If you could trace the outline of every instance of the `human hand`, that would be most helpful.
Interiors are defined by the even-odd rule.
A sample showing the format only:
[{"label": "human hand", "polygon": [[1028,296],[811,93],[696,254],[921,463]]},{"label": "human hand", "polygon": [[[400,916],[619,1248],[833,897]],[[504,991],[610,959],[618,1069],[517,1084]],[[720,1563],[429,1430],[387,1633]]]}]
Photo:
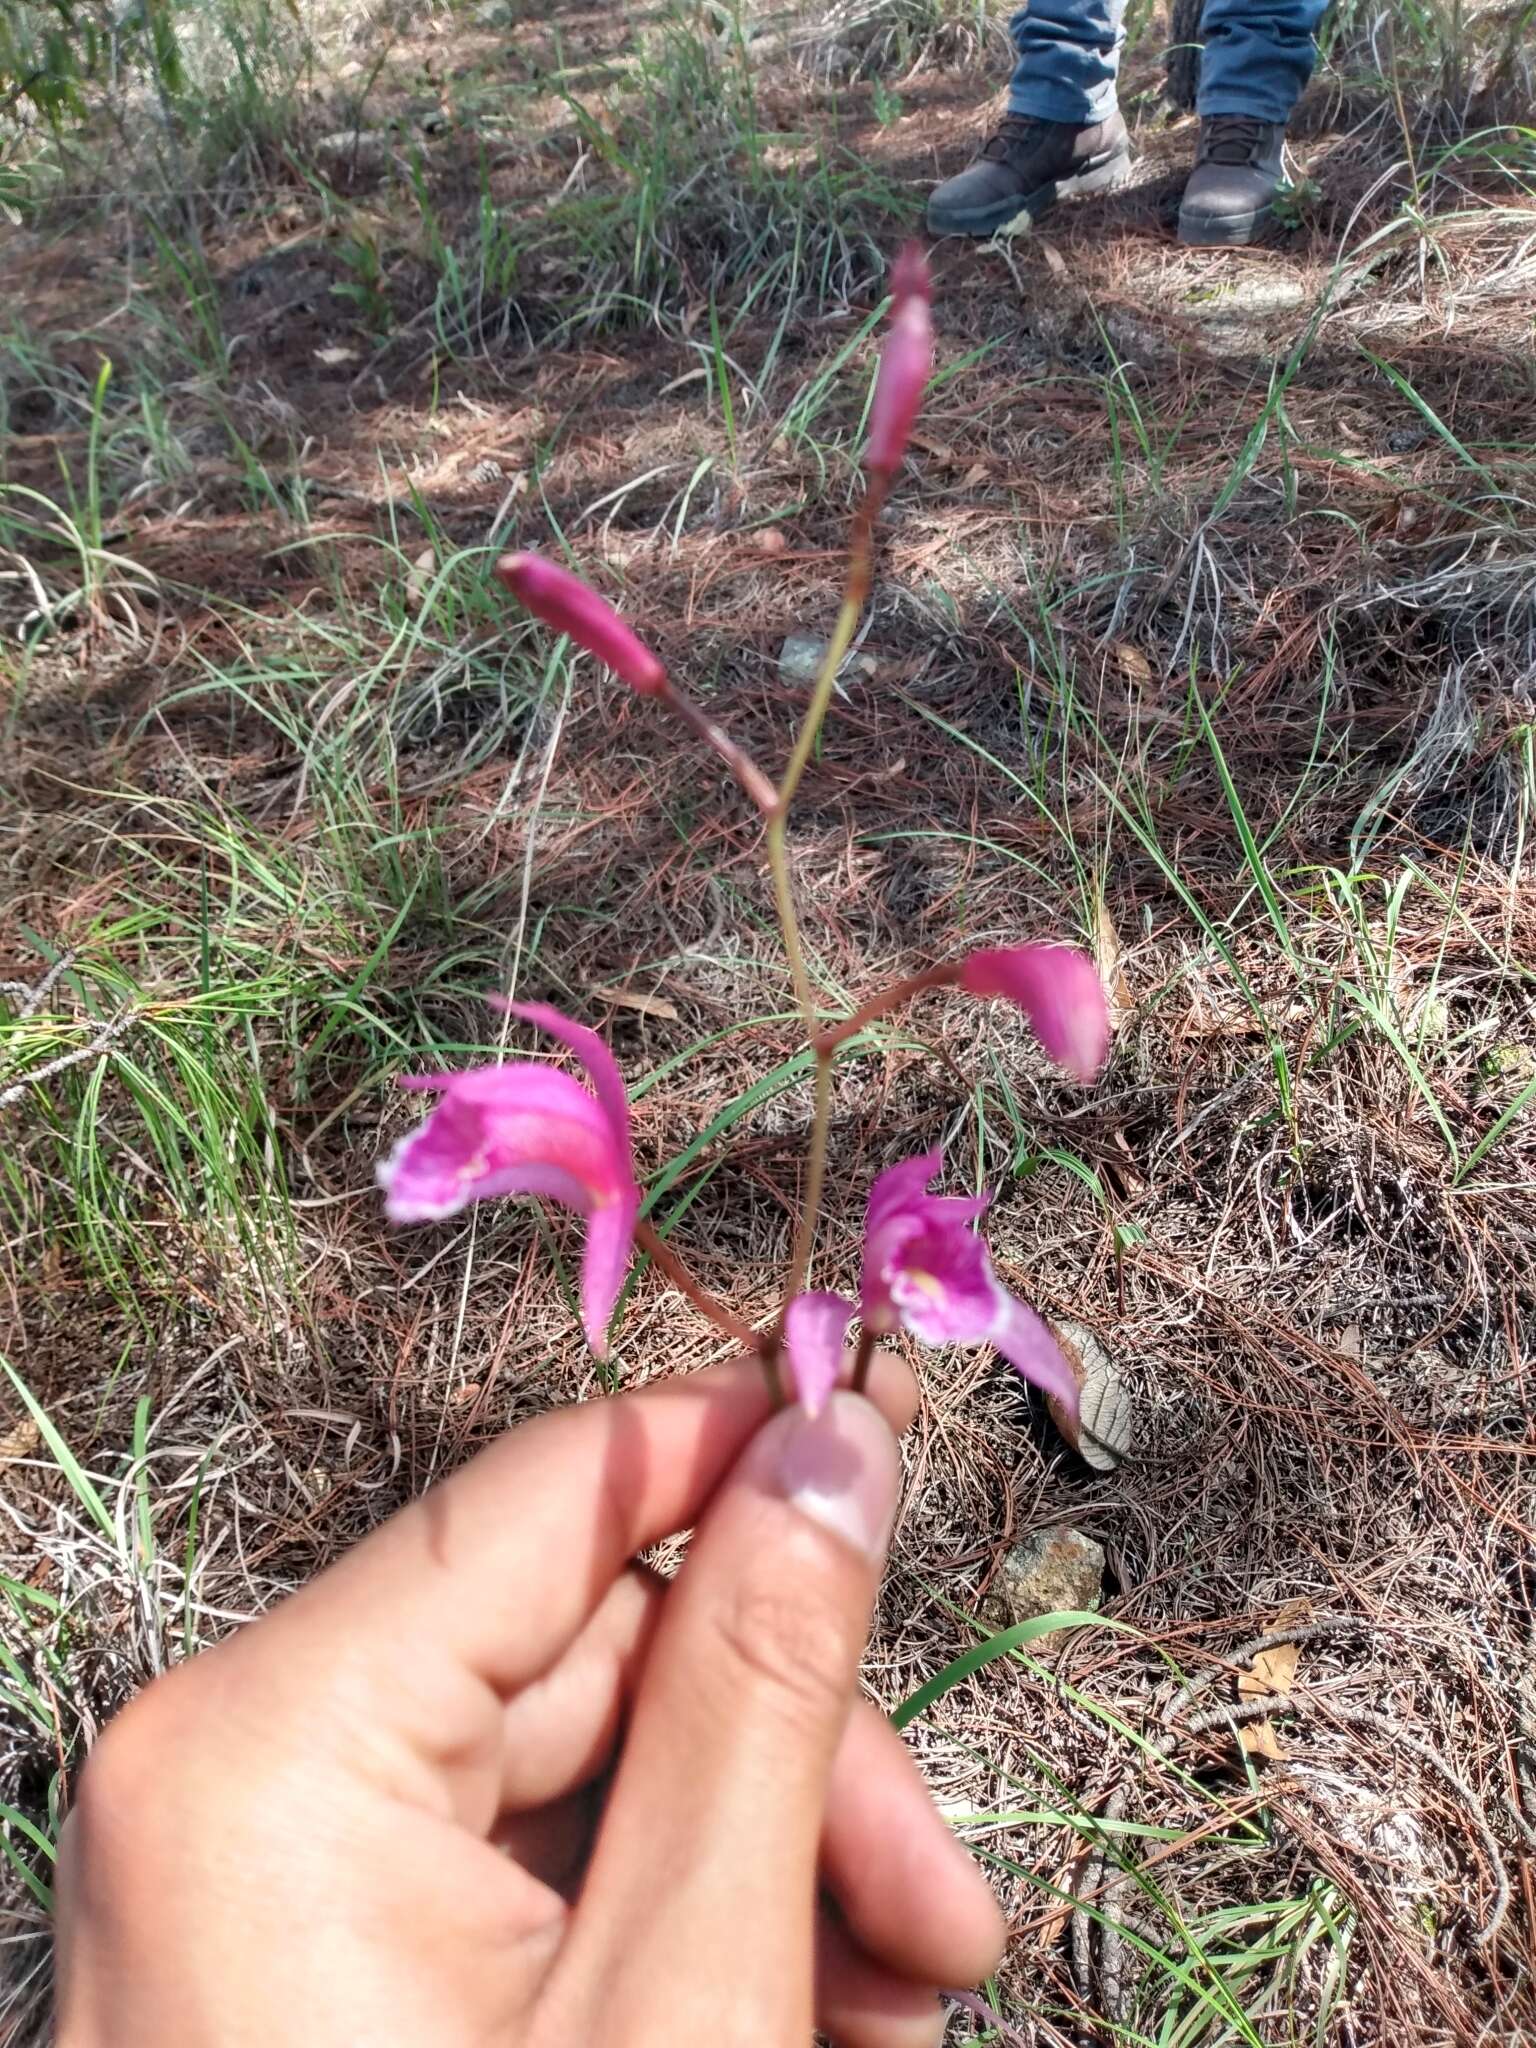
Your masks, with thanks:
[{"label": "human hand", "polygon": [[[842,1393],[814,1424],[797,1408],[771,1417],[759,1368],[749,1360],[551,1414],[511,1432],[259,1622],[153,1684],[111,1724],[93,1750],[62,1838],[59,1877],[59,2048],[483,2048],[602,2039],[622,2048],[804,2048],[815,2020],[842,2048],[919,2048],[941,2036],[937,1985],[974,1982],[994,1965],[1004,1934],[990,1891],[942,1821],[890,1724],[856,1695],[857,1670],[896,1498],[898,1465],[890,1428],[911,1419],[912,1383],[896,1362],[880,1359],[866,1400]],[[698,1522],[698,1534],[670,1586],[631,1562],[646,1545]]]}]

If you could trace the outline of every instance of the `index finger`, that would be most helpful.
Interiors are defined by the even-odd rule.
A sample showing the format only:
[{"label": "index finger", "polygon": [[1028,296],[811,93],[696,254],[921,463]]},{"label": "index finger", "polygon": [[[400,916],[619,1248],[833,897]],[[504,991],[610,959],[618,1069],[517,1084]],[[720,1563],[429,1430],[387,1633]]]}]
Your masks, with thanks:
[{"label": "index finger", "polygon": [[[568,1648],[627,1562],[648,1545],[691,1525],[772,1408],[761,1364],[747,1358],[657,1382],[633,1393],[565,1407],[516,1428],[373,1533],[274,1616],[272,1624],[321,1632],[336,1654],[398,1671],[402,1658],[447,1660],[506,1698],[536,1677]],[[876,1356],[867,1391],[895,1430],[905,1429],[916,1407],[915,1386],[908,1368],[891,1356]]]}]

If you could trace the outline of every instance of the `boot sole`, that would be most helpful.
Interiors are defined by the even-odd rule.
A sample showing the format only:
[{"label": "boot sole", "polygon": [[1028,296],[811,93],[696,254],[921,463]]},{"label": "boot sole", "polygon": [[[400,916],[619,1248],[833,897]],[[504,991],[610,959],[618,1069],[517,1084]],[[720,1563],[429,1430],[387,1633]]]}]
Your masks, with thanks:
[{"label": "boot sole", "polygon": [[1022,200],[1012,199],[982,208],[937,209],[930,203],[927,214],[927,230],[934,235],[959,235],[980,239],[989,238],[1018,224],[1037,221],[1059,203],[1114,191],[1129,182],[1135,168],[1129,150],[1120,150],[1089,161],[1073,176],[1042,186]]},{"label": "boot sole", "polygon": [[1178,239],[1183,246],[1195,248],[1245,247],[1259,239],[1272,222],[1272,208],[1266,205],[1252,212],[1218,216],[1185,213],[1181,208],[1178,220]]}]

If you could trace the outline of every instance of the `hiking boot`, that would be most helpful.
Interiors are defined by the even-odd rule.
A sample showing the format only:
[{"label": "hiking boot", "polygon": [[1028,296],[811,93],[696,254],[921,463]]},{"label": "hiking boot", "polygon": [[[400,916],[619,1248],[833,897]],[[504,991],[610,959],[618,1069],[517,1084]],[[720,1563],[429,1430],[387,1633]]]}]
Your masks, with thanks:
[{"label": "hiking boot", "polygon": [[1037,219],[1060,200],[1112,190],[1126,182],[1131,170],[1130,142],[1123,120],[1117,111],[1107,121],[1083,127],[1008,113],[974,162],[965,170],[940,184],[930,196],[926,221],[930,233],[987,237],[1023,218]]},{"label": "hiking boot", "polygon": [[1286,181],[1283,124],[1267,123],[1245,115],[1221,114],[1202,118],[1196,162],[1182,197],[1178,223],[1179,240],[1188,246],[1241,246],[1255,241],[1271,218],[1271,203]]}]

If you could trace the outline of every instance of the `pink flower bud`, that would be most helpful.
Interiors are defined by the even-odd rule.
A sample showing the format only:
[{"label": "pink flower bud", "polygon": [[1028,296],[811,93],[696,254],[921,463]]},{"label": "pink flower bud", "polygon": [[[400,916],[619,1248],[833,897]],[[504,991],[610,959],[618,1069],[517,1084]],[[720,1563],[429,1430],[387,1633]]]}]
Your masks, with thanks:
[{"label": "pink flower bud", "polygon": [[535,552],[519,552],[501,556],[493,572],[527,609],[556,632],[567,635],[640,694],[659,695],[666,689],[666,670],[657,656],[647,647],[606,600],[574,574]]},{"label": "pink flower bud", "polygon": [[1104,1061],[1110,1037],[1108,1011],[1096,966],[1083,952],[1059,945],[1041,944],[972,952],[962,964],[962,985],[975,996],[1006,998],[1021,1008],[1044,1050],[1071,1075],[1084,1083],[1092,1079]]},{"label": "pink flower bud", "polygon": [[853,1311],[852,1304],[833,1293],[811,1293],[798,1296],[788,1306],[785,1324],[785,1340],[790,1377],[796,1397],[813,1419],[824,1409],[838,1383],[844,1360],[844,1342]]},{"label": "pink flower bud", "polygon": [[893,310],[881,356],[871,414],[865,462],[869,471],[889,477],[899,468],[932,368],[933,345],[929,305],[931,290],[925,255],[917,243],[909,243],[901,252],[892,271]]}]

